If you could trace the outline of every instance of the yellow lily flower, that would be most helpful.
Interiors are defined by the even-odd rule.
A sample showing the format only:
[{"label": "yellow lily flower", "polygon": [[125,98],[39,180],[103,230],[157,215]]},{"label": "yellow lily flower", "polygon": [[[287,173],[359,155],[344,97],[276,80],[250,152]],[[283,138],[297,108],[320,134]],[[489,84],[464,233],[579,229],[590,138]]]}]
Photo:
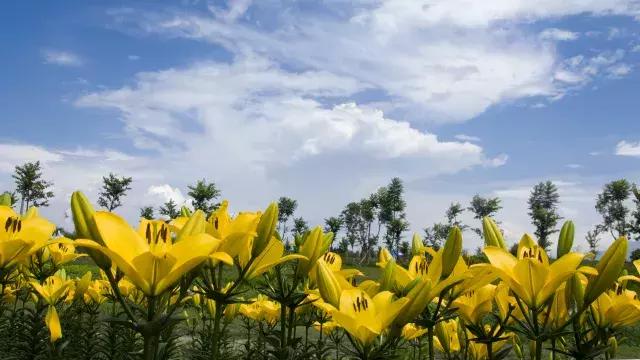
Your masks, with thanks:
[{"label": "yellow lily flower", "polygon": [[331,313],[333,319],[350,334],[358,340],[361,344],[366,346],[387,328],[388,328],[396,317],[403,309],[410,300],[403,298],[393,301],[394,294],[388,291],[384,291],[377,294],[372,298],[366,293],[359,289],[349,289],[341,292],[339,309]]},{"label": "yellow lily flower", "polygon": [[597,325],[601,328],[610,327],[614,329],[635,324],[640,321],[640,303],[635,292],[619,288],[618,292],[608,291],[600,295],[591,305],[592,314]]},{"label": "yellow lily flower", "polygon": [[221,240],[219,251],[227,253],[232,258],[238,257],[240,265],[244,268],[251,258],[252,254],[253,242],[257,234],[257,229],[261,216],[261,212],[241,212],[232,219],[228,212],[228,201],[224,199],[219,208],[212,213],[207,221],[206,232],[215,238]]},{"label": "yellow lily flower", "polygon": [[30,283],[34,289],[49,305],[45,318],[45,322],[50,332],[50,339],[52,343],[62,337],[62,330],[58,314],[55,306],[60,299],[64,298],[73,282],[73,281],[64,279],[64,278],[56,274],[46,279],[42,285],[34,281]]},{"label": "yellow lily flower", "polygon": [[534,309],[541,307],[551,298],[559,287],[576,272],[584,256],[578,253],[568,253],[550,264],[545,250],[537,246],[530,236],[525,235],[520,242],[518,249],[518,254],[517,258],[502,248],[490,246],[485,248],[484,251],[492,266],[496,270],[498,275],[510,288],[529,308]]},{"label": "yellow lily flower", "polygon": [[451,355],[460,352],[462,348],[459,335],[460,327],[457,319],[453,319],[440,322],[436,324],[433,340],[434,347],[439,351],[450,356]]},{"label": "yellow lily flower", "polygon": [[268,300],[267,296],[259,295],[252,303],[240,305],[239,312],[244,316],[258,322],[264,321],[272,325],[276,323],[280,316],[280,304],[276,302]]},{"label": "yellow lily flower", "polygon": [[20,216],[11,208],[7,206],[0,206],[0,269],[5,269],[10,268],[28,257],[43,247],[48,245],[48,241],[55,230],[55,225],[34,213],[29,216]]},{"label": "yellow lily flower", "polygon": [[94,219],[104,246],[92,240],[81,239],[76,241],[76,245],[97,250],[109,257],[112,261],[131,281],[137,287],[148,296],[156,296],[162,294],[179,280],[184,275],[202,263],[220,245],[220,241],[204,233],[186,236],[178,242],[173,243],[169,237],[169,231],[161,227],[158,232],[152,231],[151,226],[144,227],[144,236],[134,230],[120,216],[107,212],[95,212]]},{"label": "yellow lily flower", "polygon": [[264,273],[279,264],[296,259],[307,259],[303,256],[298,254],[290,254],[283,257],[284,250],[284,246],[281,241],[272,236],[272,238],[264,249],[253,261],[246,274],[246,279],[252,279]]},{"label": "yellow lily flower", "polygon": [[488,284],[479,288],[479,289],[467,292],[453,301],[453,307],[457,308],[458,313],[461,319],[468,324],[479,324],[483,316],[491,312],[493,308],[493,302],[496,292],[496,285]]},{"label": "yellow lily flower", "polygon": [[402,332],[401,335],[405,340],[410,341],[414,340],[420,337],[428,332],[428,329],[417,326],[415,323],[408,323],[402,328]]},{"label": "yellow lily flower", "polygon": [[56,266],[60,266],[64,264],[75,260],[81,257],[86,256],[85,254],[79,254],[75,252],[75,246],[72,244],[70,239],[64,238],[60,238],[55,240],[62,241],[60,242],[49,245],[44,248],[44,255],[45,259],[50,258]]},{"label": "yellow lily flower", "polygon": [[339,324],[334,321],[328,321],[321,324],[321,323],[317,321],[315,322],[314,322],[313,326],[316,331],[321,332],[325,335],[327,335],[331,334],[335,330],[340,328]]}]

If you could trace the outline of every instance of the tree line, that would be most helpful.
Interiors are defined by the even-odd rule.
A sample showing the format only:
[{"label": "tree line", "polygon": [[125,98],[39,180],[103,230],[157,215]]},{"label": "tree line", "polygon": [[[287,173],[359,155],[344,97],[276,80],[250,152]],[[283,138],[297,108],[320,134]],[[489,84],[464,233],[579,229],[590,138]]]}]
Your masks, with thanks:
[{"label": "tree line", "polygon": [[[410,246],[404,235],[411,226],[406,218],[406,207],[404,184],[400,178],[393,178],[388,184],[359,200],[347,203],[340,213],[324,219],[325,230],[333,232],[339,240],[335,250],[355,256],[361,263],[370,261],[380,245],[384,245],[396,256],[408,255]],[[637,184],[623,178],[605,184],[596,198],[595,210],[601,215],[601,222],[588,231],[585,239],[592,252],[596,253],[602,236],[610,236],[614,239],[623,236],[640,241],[640,190]],[[499,219],[499,213],[502,208],[501,199],[497,197],[485,197],[475,194],[466,205],[454,201],[445,211],[443,220],[424,228],[424,238],[428,245],[437,249],[442,245],[453,227],[482,236],[481,221],[487,216]],[[544,181],[533,186],[527,202],[529,215],[539,245],[548,250],[552,244],[551,236],[559,231],[558,227],[562,217],[559,213],[560,196],[557,185],[550,181]],[[53,182],[45,179],[41,163],[36,161],[16,166],[12,177],[16,188],[3,194],[22,214],[32,206],[47,207],[54,196]],[[289,247],[309,230],[308,222],[301,216],[295,216],[299,203],[294,199],[284,196],[278,199],[279,211],[278,232]],[[113,211],[121,206],[133,182],[133,178],[110,173],[103,177],[97,205],[109,211]],[[187,187],[191,208],[209,214],[220,206],[221,189],[213,182],[202,179]],[[156,209],[152,206],[144,206],[138,210],[141,217],[151,219],[160,216],[171,218],[179,217],[182,205],[170,199]],[[460,217],[466,212],[472,213],[475,224],[464,224]],[[633,258],[640,258],[640,249],[631,254]]]}]

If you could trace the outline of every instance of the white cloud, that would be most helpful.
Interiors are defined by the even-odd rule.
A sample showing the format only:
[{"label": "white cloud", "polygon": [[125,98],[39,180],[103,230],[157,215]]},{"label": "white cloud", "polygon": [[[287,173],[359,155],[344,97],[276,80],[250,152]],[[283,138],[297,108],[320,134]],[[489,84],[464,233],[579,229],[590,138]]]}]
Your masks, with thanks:
[{"label": "white cloud", "polygon": [[62,160],[62,156],[59,154],[38,146],[23,144],[0,144],[0,172],[12,172],[15,166],[20,165],[26,162],[40,161],[43,164],[47,164],[53,162],[57,162]]},{"label": "white cloud", "polygon": [[632,72],[632,66],[628,64],[624,63],[620,63],[607,68],[608,75],[614,78],[620,78],[625,76]]},{"label": "white cloud", "polygon": [[563,41],[568,41],[577,39],[579,35],[578,33],[562,29],[554,28],[549,28],[544,30],[540,33],[539,37],[544,40]]},{"label": "white cloud", "polygon": [[476,142],[480,142],[481,140],[479,137],[475,136],[468,135],[464,134],[458,134],[453,137],[456,139],[462,141]]},{"label": "white cloud", "polygon": [[575,163],[569,163],[571,164],[567,164],[566,167],[572,169],[578,169],[583,168],[583,165]]},{"label": "white cloud", "polygon": [[640,157],[640,141],[636,142],[628,142],[623,140],[619,142],[616,146],[615,154],[621,156]]},{"label": "white cloud", "polygon": [[136,55],[128,55],[127,58],[132,61],[135,61],[140,59],[140,56]]},{"label": "white cloud", "polygon": [[154,204],[161,204],[168,201],[173,200],[178,206],[185,205],[185,198],[180,189],[172,187],[166,183],[161,185],[152,185],[148,187],[146,192],[149,197],[155,198]]},{"label": "white cloud", "polygon": [[83,64],[83,61],[80,56],[72,52],[53,49],[46,49],[41,52],[45,62],[45,63],[58,65],[65,66],[79,66]]}]

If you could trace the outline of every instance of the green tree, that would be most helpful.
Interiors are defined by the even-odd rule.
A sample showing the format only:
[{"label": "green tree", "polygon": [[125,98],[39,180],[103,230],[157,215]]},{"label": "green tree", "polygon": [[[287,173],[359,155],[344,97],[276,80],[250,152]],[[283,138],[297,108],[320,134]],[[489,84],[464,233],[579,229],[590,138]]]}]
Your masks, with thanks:
[{"label": "green tree", "polygon": [[122,205],[121,201],[126,195],[127,191],[131,190],[132,177],[119,177],[112,173],[110,173],[107,177],[103,177],[103,181],[102,190],[99,195],[98,205],[105,208],[109,211],[112,211]]},{"label": "green tree", "polygon": [[558,214],[559,194],[556,185],[549,181],[541,182],[534,186],[528,200],[529,213],[532,223],[536,228],[535,233],[538,240],[538,245],[547,250],[551,245],[550,235],[559,231],[556,227],[559,221],[562,217]]},{"label": "green tree", "polygon": [[292,217],[295,212],[297,208],[297,201],[291,198],[287,197],[280,197],[278,201],[278,209],[279,213],[278,224],[278,230],[281,235],[284,238],[288,230],[287,227],[288,220]]},{"label": "green tree", "polygon": [[456,225],[462,232],[470,227],[465,224],[463,224],[459,217],[465,210],[463,206],[459,203],[450,203],[450,205],[445,212],[446,222],[442,223],[435,223],[430,227],[426,227],[424,230],[426,243],[435,249],[439,249],[447,238],[452,228]]},{"label": "green tree", "polygon": [[[467,210],[473,213],[475,219],[479,220],[481,224],[484,217],[494,217],[497,212],[502,208],[500,199],[496,197],[494,198],[488,198],[482,197],[478,194],[473,196],[473,197]],[[481,225],[480,227],[470,228],[481,238],[483,238],[483,233]]]},{"label": "green tree", "polygon": [[633,188],[631,183],[625,179],[619,179],[605,184],[601,193],[597,195],[596,205],[595,208],[602,217],[602,222],[599,226],[600,230],[608,232],[614,239],[623,236],[629,236],[633,231],[633,219],[629,216],[633,214],[626,204],[630,198]]},{"label": "green tree", "polygon": [[140,209],[140,217],[148,220],[152,220],[154,217],[154,210],[152,206],[145,206],[141,208]]},{"label": "green tree", "polygon": [[337,234],[338,234],[342,227],[344,222],[342,218],[340,217],[332,217],[334,216],[327,218],[324,219],[325,224],[324,231],[327,232],[332,232],[334,235],[334,239],[337,238]]},{"label": "green tree", "polygon": [[347,204],[341,215],[344,222],[345,236],[353,252],[355,245],[360,246],[360,263],[364,263],[373,255],[373,251],[378,241],[381,229],[381,224],[378,220],[379,203],[377,194],[371,194],[370,196],[359,201]]},{"label": "green tree", "polygon": [[402,181],[397,177],[392,179],[390,183],[385,187],[380,188],[377,193],[377,197],[379,206],[379,214],[378,212],[379,223],[385,226],[385,233],[384,238],[386,246],[396,257],[400,251],[399,247],[402,235],[409,227],[409,223],[406,220],[406,212],[405,214],[406,203],[403,196],[404,188]]},{"label": "green tree", "polygon": [[590,252],[594,254],[594,256],[597,252],[598,247],[599,243],[599,231],[597,227],[596,228],[596,229],[588,231],[585,237],[586,242],[589,246]]},{"label": "green tree", "polygon": [[310,229],[307,222],[304,218],[300,217],[294,219],[293,223],[293,227],[291,231],[294,237],[299,236],[301,236]]},{"label": "green tree", "polygon": [[180,212],[176,203],[173,199],[171,199],[164,203],[159,209],[160,216],[161,215],[167,216],[170,219],[174,219],[180,215]]},{"label": "green tree", "polygon": [[196,184],[188,186],[189,191],[187,195],[192,198],[192,203],[194,210],[202,210],[205,214],[209,214],[218,208],[220,204],[214,201],[220,196],[221,192],[214,182],[208,183],[205,178],[201,180],[198,180]]},{"label": "green tree", "polygon": [[45,207],[49,205],[49,200],[55,195],[50,189],[53,183],[45,180],[41,177],[43,176],[40,161],[28,162],[20,166],[16,166],[14,174],[12,176],[15,181],[16,187],[16,191],[20,196],[20,213],[23,213],[32,206],[41,207]]}]

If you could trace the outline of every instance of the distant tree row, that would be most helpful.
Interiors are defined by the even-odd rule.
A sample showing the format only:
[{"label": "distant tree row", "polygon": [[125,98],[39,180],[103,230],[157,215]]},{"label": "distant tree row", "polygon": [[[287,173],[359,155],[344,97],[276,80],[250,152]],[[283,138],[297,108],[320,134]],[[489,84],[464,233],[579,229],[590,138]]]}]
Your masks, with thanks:
[{"label": "distant tree row", "polygon": [[[395,255],[406,255],[410,246],[403,238],[410,225],[406,219],[406,202],[404,198],[404,186],[400,178],[393,178],[387,186],[383,186],[361,200],[348,203],[338,215],[325,218],[325,230],[336,234],[336,250],[357,255],[362,263],[371,259],[381,242]],[[587,232],[585,239],[591,251],[596,252],[602,235],[609,235],[613,238],[624,236],[640,241],[640,191],[637,185],[625,179],[620,179],[605,184],[601,192],[597,195],[595,208],[602,218],[601,222]],[[424,228],[424,240],[430,247],[439,248],[447,237],[451,228],[455,226],[464,231],[469,230],[482,238],[481,220],[487,216],[496,218],[502,207],[499,197],[483,197],[476,193],[466,207],[456,201],[445,210],[445,220]],[[527,202],[529,216],[540,246],[549,249],[552,244],[551,236],[559,231],[558,226],[562,218],[559,213],[560,196],[556,185],[550,181],[537,183],[532,189]],[[44,178],[41,163],[36,161],[16,166],[13,176],[16,189],[5,193],[22,214],[33,206],[46,207],[53,196],[53,182]],[[299,203],[294,199],[283,196],[278,200],[279,210],[278,231],[287,244],[309,231],[309,225],[303,217],[294,217]],[[100,207],[112,211],[123,205],[123,201],[131,187],[134,178],[109,173],[103,179],[98,201]],[[221,192],[215,183],[202,179],[187,188],[193,210],[201,210],[208,214],[218,208]],[[157,208],[158,215],[173,218],[179,216],[182,205],[171,199]],[[156,210],[151,206],[140,207],[140,216],[149,219],[156,218]],[[466,211],[472,212],[476,226],[463,223],[461,216]]]}]

